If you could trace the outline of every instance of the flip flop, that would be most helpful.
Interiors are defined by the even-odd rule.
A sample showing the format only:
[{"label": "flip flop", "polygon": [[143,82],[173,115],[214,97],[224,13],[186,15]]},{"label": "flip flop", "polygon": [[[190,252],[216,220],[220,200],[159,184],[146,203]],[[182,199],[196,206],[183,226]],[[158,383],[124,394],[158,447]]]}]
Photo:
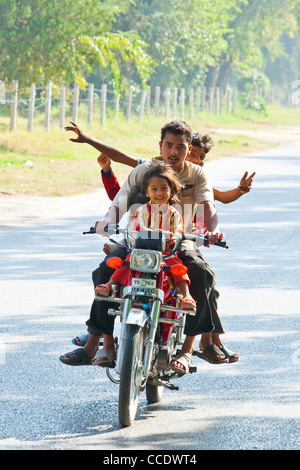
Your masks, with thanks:
[{"label": "flip flop", "polygon": [[[95,290],[95,294],[99,296],[108,297],[110,293],[111,290],[109,286],[106,285],[108,284],[101,284],[97,286],[96,286]],[[105,291],[105,293],[101,293],[96,290],[99,288],[100,288]]]},{"label": "flip flop", "polygon": [[[229,363],[233,363],[238,361],[239,359],[239,355],[236,353],[228,349],[227,347],[223,346],[220,349],[223,353],[228,359]],[[237,356],[237,358],[235,357],[233,356]]]},{"label": "flip flop", "polygon": [[[185,297],[180,299],[180,307],[183,309],[196,309],[196,303],[193,298],[187,297]],[[184,306],[183,304],[188,304]]]},{"label": "flip flop", "polygon": [[[76,338],[72,339],[72,343],[77,346],[85,346],[85,345],[87,342],[89,335],[89,333],[84,334],[79,336],[76,336]],[[76,342],[76,340],[77,339],[80,341]]]},{"label": "flip flop", "polygon": [[[185,353],[179,352],[181,353],[177,354],[170,364],[170,368],[174,371],[183,374],[187,374],[189,371],[191,364],[192,364],[191,353]],[[184,367],[182,368],[178,368],[180,367],[174,365],[175,361],[182,365]]]},{"label": "flip flop", "polygon": [[[92,365],[94,365],[102,367],[107,367],[114,368],[115,366],[115,362],[117,355],[115,350],[113,351],[105,350],[107,349],[103,348],[99,350],[98,351],[92,361]],[[107,359],[102,361],[101,360],[101,359]]]},{"label": "flip flop", "polygon": [[200,358],[212,364],[218,364],[225,363],[229,362],[229,361],[228,357],[225,357],[225,358],[221,360],[217,360],[216,357],[219,356],[226,355],[214,344],[210,345],[209,345],[202,351],[200,350],[195,352],[195,356],[196,355]]},{"label": "flip flop", "polygon": [[[89,357],[83,348],[79,348],[75,350],[70,352],[69,352],[64,355],[59,357],[59,359],[62,363],[73,366],[77,366],[90,365],[92,364],[92,358]],[[65,358],[68,356],[69,360]]]}]

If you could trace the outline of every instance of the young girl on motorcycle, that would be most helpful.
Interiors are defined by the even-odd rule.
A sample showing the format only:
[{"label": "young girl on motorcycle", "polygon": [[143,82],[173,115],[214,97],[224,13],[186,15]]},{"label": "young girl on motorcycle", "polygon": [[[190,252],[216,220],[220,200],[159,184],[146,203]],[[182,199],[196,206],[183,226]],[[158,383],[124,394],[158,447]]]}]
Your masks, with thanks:
[{"label": "young girl on motorcycle", "polygon": [[[168,166],[164,164],[159,164],[154,166],[144,175],[143,186],[140,191],[145,194],[150,201],[140,206],[135,213],[134,230],[163,231],[167,240],[166,249],[163,254],[165,255],[169,253],[174,245],[174,236],[183,234],[183,226],[181,217],[179,213],[171,204],[179,203],[178,194],[182,187],[172,169]],[[175,284],[180,290],[182,294],[181,303],[181,308],[188,309],[192,309],[196,308],[196,304],[189,292],[189,287],[190,281],[187,273],[180,275],[171,274]],[[109,296],[111,289],[111,285],[115,284],[122,285],[127,285],[127,283],[130,267],[123,266],[115,271],[108,283],[99,285],[95,289],[96,294],[102,296]],[[165,258],[165,263],[169,266],[182,264],[176,254],[170,258]],[[128,255],[126,260],[130,260],[130,255]]]}]

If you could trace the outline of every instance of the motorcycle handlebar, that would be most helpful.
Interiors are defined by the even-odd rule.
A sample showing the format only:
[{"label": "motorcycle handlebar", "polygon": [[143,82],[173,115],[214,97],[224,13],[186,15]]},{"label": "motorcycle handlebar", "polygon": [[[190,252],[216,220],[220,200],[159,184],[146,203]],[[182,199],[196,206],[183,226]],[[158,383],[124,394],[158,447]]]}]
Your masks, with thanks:
[{"label": "motorcycle handlebar", "polygon": [[[179,246],[176,247],[176,251],[184,240],[189,240],[195,242],[199,241],[203,241],[203,244],[208,244],[208,237],[205,235],[200,235],[183,234],[177,241],[176,246],[178,242],[179,239],[180,241]],[[124,233],[128,233],[127,229],[122,229],[117,225],[110,225],[106,227],[105,227],[103,231],[107,233],[112,232],[115,234]],[[214,245],[224,248],[228,249],[229,247],[227,245],[225,240],[218,240]],[[96,233],[96,229],[92,226],[89,231],[83,232],[84,236],[86,234],[94,234]],[[173,249],[172,252],[174,251]]]},{"label": "motorcycle handlebar", "polygon": [[[189,235],[183,234],[183,240],[186,240],[197,241],[197,238],[203,240],[205,245],[206,242],[208,245],[208,239],[207,235]],[[226,241],[224,240],[218,240],[214,245],[222,247],[227,249],[230,248],[226,245]]]},{"label": "motorcycle handlebar", "polygon": [[[123,233],[125,233],[125,230],[123,229],[120,229],[118,225],[111,225],[109,226],[108,226],[103,229],[105,233],[112,232],[116,234]],[[95,227],[91,226],[93,227],[90,227],[89,231],[83,232],[84,236],[86,234],[93,234],[97,233]],[[121,232],[119,231],[121,230]]]}]

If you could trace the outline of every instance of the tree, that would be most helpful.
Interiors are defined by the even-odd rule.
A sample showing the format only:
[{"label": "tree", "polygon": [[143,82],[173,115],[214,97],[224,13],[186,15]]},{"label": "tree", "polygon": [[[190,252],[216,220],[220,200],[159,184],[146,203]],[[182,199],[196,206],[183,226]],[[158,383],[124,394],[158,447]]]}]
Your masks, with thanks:
[{"label": "tree", "polygon": [[125,36],[120,33],[112,35],[111,30],[112,24],[118,14],[126,12],[133,0],[105,0],[101,1],[89,0],[26,0],[0,0],[0,19],[1,23],[0,42],[0,79],[10,81],[14,79],[19,80],[21,86],[27,86],[33,83],[45,83],[50,80],[55,82],[81,80],[90,72],[97,63],[104,67],[112,67],[115,73],[119,73],[118,62],[124,60],[130,61],[145,81],[146,75],[146,69],[149,65],[149,58],[143,51],[143,43],[136,37],[131,37],[129,33]]},{"label": "tree", "polygon": [[[163,0],[139,0],[135,6],[131,6],[126,14],[119,15],[118,20],[114,27],[123,31],[128,31],[136,29],[140,37],[148,46],[147,51],[153,60],[153,72],[150,80],[152,85],[159,85],[163,87],[179,86],[200,84],[203,79],[209,64],[217,64],[217,58],[226,47],[225,35],[228,31],[228,25],[232,19],[232,12],[238,0],[220,0],[216,1],[206,0]],[[124,74],[132,79],[132,70],[125,70]]]},{"label": "tree", "polygon": [[240,8],[230,26],[231,32],[225,36],[227,46],[220,56],[218,66],[214,70],[207,78],[208,85],[212,87],[216,85],[225,88],[230,80],[233,73],[237,78],[246,77],[251,77],[259,71],[263,71],[267,64],[284,55],[284,49],[282,39],[283,34],[288,34],[293,35],[297,28],[297,21],[295,9],[298,0],[290,0],[283,2],[280,0],[243,0],[240,5]]}]

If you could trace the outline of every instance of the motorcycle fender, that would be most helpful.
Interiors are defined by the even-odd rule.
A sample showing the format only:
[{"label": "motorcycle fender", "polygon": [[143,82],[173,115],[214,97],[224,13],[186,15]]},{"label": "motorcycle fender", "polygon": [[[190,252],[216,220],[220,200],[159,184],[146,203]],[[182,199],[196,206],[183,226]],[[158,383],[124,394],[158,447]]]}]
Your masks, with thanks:
[{"label": "motorcycle fender", "polygon": [[142,327],[144,326],[148,318],[145,311],[141,309],[138,309],[135,308],[131,309],[126,319],[126,324],[130,324],[135,325]]}]

